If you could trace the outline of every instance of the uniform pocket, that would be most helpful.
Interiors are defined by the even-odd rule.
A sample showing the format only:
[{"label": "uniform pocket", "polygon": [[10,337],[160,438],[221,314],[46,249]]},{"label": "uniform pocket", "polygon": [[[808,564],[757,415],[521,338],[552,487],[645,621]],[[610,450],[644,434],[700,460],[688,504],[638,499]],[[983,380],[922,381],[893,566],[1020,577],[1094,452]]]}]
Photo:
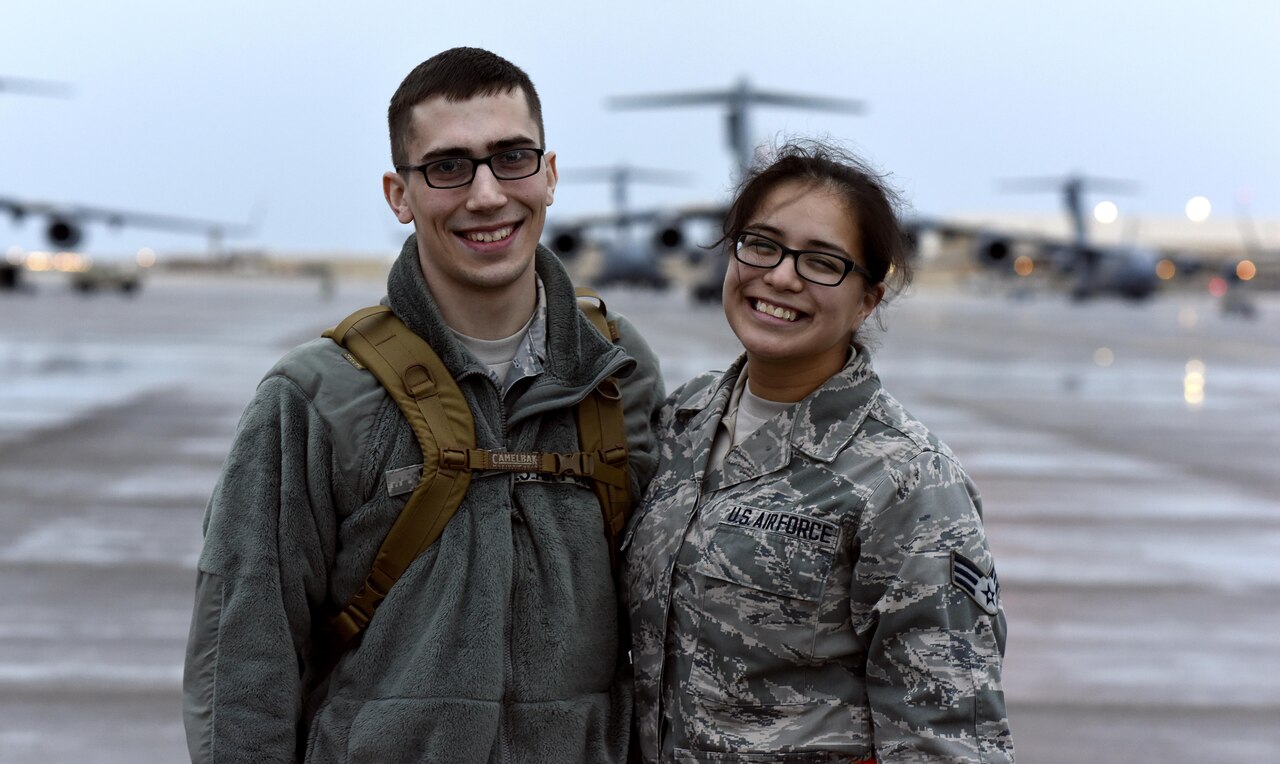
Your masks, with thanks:
[{"label": "uniform pocket", "polygon": [[692,569],[703,578],[698,636],[690,677],[692,690],[707,699],[731,705],[772,705],[810,702],[808,671],[812,661],[819,606],[834,556],[835,542],[823,543],[820,534],[791,534],[721,523]]},{"label": "uniform pocket", "polygon": [[183,712],[190,755],[193,762],[213,761],[213,724],[220,625],[224,596],[224,586],[222,576],[200,570],[198,574],[195,602],[184,668],[184,693]]},{"label": "uniform pocket", "polygon": [[[820,599],[832,562],[834,545],[830,531],[821,532],[836,526],[786,513],[773,513],[773,525],[756,528],[723,522],[717,526],[710,542],[693,569],[701,575],[764,593],[797,600],[816,601]],[[791,535],[764,527],[794,529]]]}]

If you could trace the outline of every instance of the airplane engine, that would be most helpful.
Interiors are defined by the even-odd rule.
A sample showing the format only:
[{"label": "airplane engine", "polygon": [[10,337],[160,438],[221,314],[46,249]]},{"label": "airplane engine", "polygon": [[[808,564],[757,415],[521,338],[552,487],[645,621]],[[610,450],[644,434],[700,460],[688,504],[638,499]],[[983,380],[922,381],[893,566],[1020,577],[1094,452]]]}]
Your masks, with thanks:
[{"label": "airplane engine", "polygon": [[680,226],[676,224],[663,224],[657,227],[654,237],[654,246],[662,250],[673,250],[680,247],[684,242],[684,235]]},{"label": "airplane engine", "polygon": [[0,291],[13,291],[19,288],[21,281],[21,272],[18,266],[10,264],[6,262],[0,261]]},{"label": "airplane engine", "polygon": [[556,253],[567,259],[571,258],[577,255],[583,243],[583,238],[580,231],[575,229],[561,229],[552,232],[551,247]]},{"label": "airplane engine", "polygon": [[979,240],[976,244],[974,249],[975,255],[983,266],[993,267],[1011,268],[1013,259],[1013,246],[1011,241],[1003,238],[990,237]]},{"label": "airplane engine", "polygon": [[73,221],[63,218],[53,217],[50,221],[46,231],[46,236],[49,242],[60,248],[67,249],[73,248],[82,240],[82,231]]}]

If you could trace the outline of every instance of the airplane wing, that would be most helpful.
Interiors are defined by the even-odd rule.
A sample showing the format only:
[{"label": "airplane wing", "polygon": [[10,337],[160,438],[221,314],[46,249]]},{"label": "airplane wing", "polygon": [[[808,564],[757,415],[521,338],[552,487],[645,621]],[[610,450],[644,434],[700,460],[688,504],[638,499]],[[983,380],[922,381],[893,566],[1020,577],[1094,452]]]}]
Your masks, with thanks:
[{"label": "airplane wing", "polygon": [[668,106],[689,106],[724,103],[733,97],[733,92],[724,90],[716,91],[696,91],[612,97],[607,102],[611,108],[644,108]]},{"label": "airplane wing", "polygon": [[861,113],[865,111],[865,103],[856,100],[802,95],[777,91],[764,91],[749,87],[744,87],[737,90],[717,90],[678,92],[614,97],[608,99],[608,106],[621,109],[677,106],[693,106],[731,103],[737,100],[758,104]]},{"label": "airplane wing", "polygon": [[0,196],[0,210],[6,211],[15,219],[20,220],[30,215],[37,215],[52,219],[80,222],[102,222],[114,227],[131,226],[159,230],[202,234],[210,236],[243,236],[253,232],[253,225],[116,209],[76,204],[64,204]]},{"label": "airplane wing", "polygon": [[865,103],[855,100],[802,95],[765,91],[752,91],[751,100],[755,103],[769,105],[844,112],[857,114],[864,113],[866,109]]},{"label": "airplane wing", "polygon": [[7,94],[12,93],[16,94],[59,97],[68,97],[71,93],[71,87],[62,83],[24,78],[0,77],[0,94]]}]

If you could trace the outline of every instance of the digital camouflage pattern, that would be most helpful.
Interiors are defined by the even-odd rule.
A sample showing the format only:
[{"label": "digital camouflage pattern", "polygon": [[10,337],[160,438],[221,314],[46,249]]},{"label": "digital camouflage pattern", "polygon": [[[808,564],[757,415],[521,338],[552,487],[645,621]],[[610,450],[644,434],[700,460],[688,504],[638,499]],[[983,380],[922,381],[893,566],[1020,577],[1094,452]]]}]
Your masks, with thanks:
[{"label": "digital camouflage pattern", "polygon": [[728,454],[718,469],[705,464],[745,356],[726,373],[701,375],[672,394],[659,414],[660,465],[625,541],[624,589],[632,619],[638,734],[646,762],[850,762],[877,757],[880,762],[1013,762],[1013,752],[1000,678],[1006,628],[977,491],[951,452],[883,390],[864,349],[860,349],[842,370],[799,404],[773,418]]}]

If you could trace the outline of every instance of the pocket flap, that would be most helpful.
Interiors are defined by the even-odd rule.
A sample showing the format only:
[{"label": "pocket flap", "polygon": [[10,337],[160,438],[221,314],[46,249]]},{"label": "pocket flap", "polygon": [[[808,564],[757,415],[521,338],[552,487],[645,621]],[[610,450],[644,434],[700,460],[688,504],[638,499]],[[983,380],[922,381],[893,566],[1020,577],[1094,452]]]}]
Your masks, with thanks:
[{"label": "pocket flap", "polygon": [[822,521],[813,521],[788,513],[772,513],[787,516],[774,525],[782,522],[784,532],[749,527],[726,520],[717,526],[711,541],[694,567],[695,571],[702,575],[785,597],[817,602],[821,597],[837,544],[838,526]]}]

